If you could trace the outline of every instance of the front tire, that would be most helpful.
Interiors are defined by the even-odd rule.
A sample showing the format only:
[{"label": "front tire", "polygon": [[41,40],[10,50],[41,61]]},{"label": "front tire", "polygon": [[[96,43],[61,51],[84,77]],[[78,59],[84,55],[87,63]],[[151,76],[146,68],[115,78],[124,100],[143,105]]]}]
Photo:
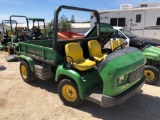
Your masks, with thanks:
[{"label": "front tire", "polygon": [[148,84],[153,85],[157,83],[159,81],[160,77],[160,73],[159,69],[155,67],[150,65],[146,65],[145,67],[144,74],[146,78],[145,83]]},{"label": "front tire", "polygon": [[25,61],[21,61],[19,69],[20,69],[20,73],[22,78],[24,81],[24,82],[29,83],[35,81],[36,79],[35,73],[31,71],[28,65]]},{"label": "front tire", "polygon": [[67,78],[68,79],[64,79],[59,83],[58,88],[58,93],[60,98],[64,104],[68,106],[75,107],[79,106],[82,102],[83,100],[80,98],[77,86],[69,79]]}]

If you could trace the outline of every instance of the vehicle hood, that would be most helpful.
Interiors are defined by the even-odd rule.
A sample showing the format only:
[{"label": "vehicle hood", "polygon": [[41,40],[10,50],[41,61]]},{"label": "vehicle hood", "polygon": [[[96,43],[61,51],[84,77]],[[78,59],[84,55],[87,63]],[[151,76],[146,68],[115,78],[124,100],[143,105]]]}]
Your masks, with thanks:
[{"label": "vehicle hood", "polygon": [[136,36],[132,38],[130,38],[130,43],[132,47],[132,44],[136,44],[136,43],[144,40],[144,43],[142,44],[146,45],[159,46],[160,44],[160,40],[152,38],[144,37]]},{"label": "vehicle hood", "polygon": [[[136,84],[142,78],[143,74],[143,67],[146,63],[146,60],[144,55],[141,51],[136,48],[132,47],[128,47],[120,50],[118,50],[108,55],[100,64],[98,68],[97,68],[103,81],[104,86],[103,87],[103,94],[109,96],[115,96],[119,94],[120,94]],[[115,90],[115,82],[112,81],[114,81],[118,78],[119,78],[124,75],[130,75],[134,73],[135,71],[135,74],[131,77],[125,78],[126,82],[128,82],[131,80],[133,80],[131,84],[128,84],[126,88],[122,90],[120,86],[118,89],[117,85]],[[112,84],[108,84],[109,80],[111,83]],[[137,73],[138,75],[138,76],[136,75]]]},{"label": "vehicle hood", "polygon": [[159,61],[160,59],[160,49],[156,47],[152,46],[148,47],[147,48],[143,50],[143,53],[147,59],[149,59]]}]

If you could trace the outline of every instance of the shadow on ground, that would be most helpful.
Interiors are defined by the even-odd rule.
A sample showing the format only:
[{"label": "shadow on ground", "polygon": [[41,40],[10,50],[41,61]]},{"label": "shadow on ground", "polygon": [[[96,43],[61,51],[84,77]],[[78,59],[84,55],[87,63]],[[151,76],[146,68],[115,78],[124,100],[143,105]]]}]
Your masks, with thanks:
[{"label": "shadow on ground", "polygon": [[6,67],[2,65],[0,65],[0,71],[2,71],[6,70]]},{"label": "shadow on ground", "polygon": [[160,79],[155,85],[155,86],[159,86],[160,88]]},{"label": "shadow on ground", "polygon": [[[81,111],[86,112],[92,115],[93,117],[102,119],[113,120],[121,120],[119,119],[128,120],[160,120],[160,113],[159,115],[160,109],[160,98],[144,94],[143,95],[143,91],[141,91],[135,95],[131,98],[122,104],[120,105],[108,108],[102,108],[101,106],[86,100],[77,108],[71,108],[73,109],[77,109]],[[50,92],[56,93],[57,95],[57,89],[58,83],[56,84],[51,80],[45,81],[39,80],[36,82],[29,85],[31,85],[37,87],[41,87],[39,88],[45,89]]]},{"label": "shadow on ground", "polygon": [[41,89],[45,89],[50,92],[57,93],[57,91],[58,83],[50,79],[48,80],[38,80],[32,83],[29,84],[35,87],[40,87]]},{"label": "shadow on ground", "polygon": [[84,103],[76,109],[78,109],[85,112],[89,113],[94,117],[102,119],[113,120],[160,120],[160,113],[159,115],[160,109],[160,99],[159,97],[155,97],[143,94],[137,94],[122,104],[120,105],[108,108],[103,108],[100,106],[88,101],[84,101]]}]

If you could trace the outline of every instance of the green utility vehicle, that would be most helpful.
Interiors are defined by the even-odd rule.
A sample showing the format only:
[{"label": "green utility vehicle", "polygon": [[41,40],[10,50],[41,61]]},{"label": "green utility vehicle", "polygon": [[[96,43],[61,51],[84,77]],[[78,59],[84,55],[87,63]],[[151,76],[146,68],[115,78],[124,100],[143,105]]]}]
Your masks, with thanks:
[{"label": "green utility vehicle", "polygon": [[[18,42],[34,40],[39,39],[39,40],[43,38],[44,39],[48,39],[45,36],[45,32],[43,36],[42,32],[41,34],[39,22],[43,22],[44,26],[44,32],[45,30],[45,19],[41,18],[28,18],[25,16],[15,15],[11,15],[13,16],[10,16],[10,25],[11,29],[10,31],[12,34],[12,41],[7,43],[8,48],[8,52],[10,56],[11,55],[15,53],[15,51],[17,51],[19,46]],[[32,21],[33,23],[33,25],[32,30],[29,29],[29,21]],[[19,21],[16,22],[16,27],[11,21],[14,21],[15,19]],[[38,27],[34,26],[35,25],[34,23],[37,22],[38,22]],[[19,23],[22,21],[23,21],[23,23]],[[19,22],[18,26],[17,23],[17,22]],[[14,59],[12,56],[11,59],[13,58]],[[9,58],[10,60],[10,57]]]},{"label": "green utility vehicle", "polygon": [[146,78],[146,83],[149,84],[156,84],[160,79],[160,48],[152,46],[148,45],[150,46],[146,46],[144,49],[143,47],[143,51],[142,49],[143,53],[145,56],[147,60],[147,62],[145,68],[144,74]]},{"label": "green utility vehicle", "polygon": [[[18,50],[18,44],[19,46],[18,42],[27,41],[31,40],[32,39],[30,34],[29,29],[28,21],[26,16],[15,15],[11,15],[10,18],[10,23],[11,30],[12,34],[11,42],[8,42],[7,44],[8,50],[8,54],[11,55],[16,53],[14,52]],[[16,24],[13,24],[13,22],[11,22],[12,21],[16,19],[18,19],[19,21],[16,20],[16,21],[18,24],[14,25]],[[24,20],[23,19],[25,20],[23,22],[25,23],[18,23],[20,20]]]},{"label": "green utility vehicle", "polygon": [[[30,31],[31,31],[31,33],[33,40],[39,39],[37,40],[41,39],[45,39],[46,37],[45,21],[45,19],[43,18],[28,18],[30,17],[27,18],[29,23],[31,21],[33,25]],[[43,33],[41,32],[40,25],[41,21],[43,24]],[[37,26],[36,24],[37,22]]]},{"label": "green utility vehicle", "polygon": [[[53,40],[35,40],[31,41],[19,42],[19,49],[16,53],[19,55],[20,65],[19,69],[23,80],[28,83],[37,80],[37,78],[44,80],[50,79],[51,78],[59,83],[58,88],[58,93],[60,98],[64,104],[70,106],[75,107],[81,104],[84,99],[97,103],[103,107],[108,107],[120,104],[125,101],[136,93],[141,88],[144,83],[145,78],[143,77],[144,66],[146,62],[145,58],[142,52],[135,48],[129,47],[122,50],[119,50],[110,54],[102,53],[101,44],[100,46],[101,41],[100,26],[100,20],[99,13],[95,10],[88,9],[62,5],[55,10],[54,21]],[[86,12],[93,12],[96,18],[97,22],[95,25],[97,26],[97,36],[91,37],[86,38],[76,39],[71,38],[67,40],[57,39],[58,27],[58,19],[59,13],[62,9],[75,10]],[[55,76],[55,78],[52,77]]]},{"label": "green utility vehicle", "polygon": [[[4,49],[7,50],[7,46],[11,44],[11,39],[13,34],[10,27],[10,20],[4,20],[2,21],[3,35],[2,36],[0,49]],[[11,21],[13,25],[14,23],[16,27],[17,26],[17,22],[14,20]],[[7,24],[9,29],[5,29],[5,25]]]}]

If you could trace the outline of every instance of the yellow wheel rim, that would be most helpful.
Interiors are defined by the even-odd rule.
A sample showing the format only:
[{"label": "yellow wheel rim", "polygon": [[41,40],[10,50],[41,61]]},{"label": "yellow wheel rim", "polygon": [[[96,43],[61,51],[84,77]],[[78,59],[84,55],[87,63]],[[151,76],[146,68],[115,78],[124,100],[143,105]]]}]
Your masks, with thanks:
[{"label": "yellow wheel rim", "polygon": [[144,73],[145,76],[147,81],[153,81],[155,76],[154,74],[155,73],[150,70],[145,70]]},{"label": "yellow wheel rim", "polygon": [[77,93],[75,89],[75,88],[70,85],[64,85],[62,89],[62,93],[64,98],[68,101],[70,102],[74,102],[77,98]]},{"label": "yellow wheel rim", "polygon": [[25,66],[23,64],[21,67],[21,73],[24,79],[25,78],[26,80],[27,76],[27,70]]}]

